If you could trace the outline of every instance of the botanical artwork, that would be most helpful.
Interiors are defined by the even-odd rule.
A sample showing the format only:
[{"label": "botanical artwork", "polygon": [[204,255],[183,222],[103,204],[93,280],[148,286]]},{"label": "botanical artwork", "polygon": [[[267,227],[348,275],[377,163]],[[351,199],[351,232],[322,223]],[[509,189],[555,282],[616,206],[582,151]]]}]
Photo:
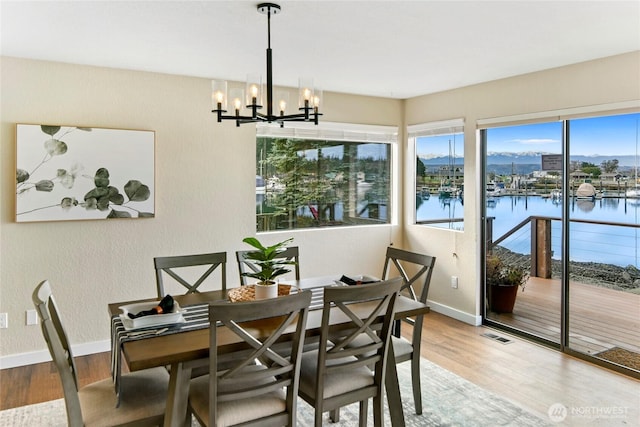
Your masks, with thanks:
[{"label": "botanical artwork", "polygon": [[154,192],[154,158],[155,134],[151,131],[125,130],[66,126],[37,125],[17,124],[16,169],[16,218],[18,222],[154,217],[155,211]]}]

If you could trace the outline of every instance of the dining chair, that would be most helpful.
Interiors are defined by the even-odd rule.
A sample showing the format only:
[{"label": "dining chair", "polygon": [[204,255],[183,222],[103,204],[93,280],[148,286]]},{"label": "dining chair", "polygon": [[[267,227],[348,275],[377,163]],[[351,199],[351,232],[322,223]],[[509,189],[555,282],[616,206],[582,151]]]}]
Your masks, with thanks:
[{"label": "dining chair", "polygon": [[[374,426],[383,426],[383,391],[391,328],[395,310],[395,301],[402,283],[401,277],[390,280],[357,286],[336,286],[324,288],[324,300],[320,338],[317,350],[306,352],[302,355],[299,392],[300,397],[315,408],[314,423],[316,427],[322,426],[323,412],[331,412],[349,404],[359,402],[359,426],[367,426],[368,399],[373,398]],[[361,334],[367,334],[369,341],[357,346],[349,345]]]},{"label": "dining chair", "polygon": [[[255,252],[252,250],[243,250],[241,251],[236,251],[236,258],[238,266],[240,282],[241,286],[247,285],[247,277],[242,275],[244,273],[259,272],[259,267],[250,259],[246,255],[251,252]],[[299,248],[296,246],[290,246],[280,253],[277,259],[284,259],[295,262],[294,266],[295,280],[300,280],[299,253]]]},{"label": "dining chair", "polygon": [[[154,263],[156,274],[157,293],[159,298],[165,297],[165,288],[163,280],[163,276],[167,275],[188,290],[183,293],[187,294],[200,292],[200,287],[210,276],[216,269],[220,269],[220,283],[222,290],[226,290],[226,266],[227,256],[226,252],[211,253],[179,256],[154,257]],[[179,270],[180,274],[175,270]]]},{"label": "dining chair", "polygon": [[[311,291],[303,291],[291,295],[269,299],[240,302],[215,302],[209,305],[210,325],[220,322],[224,327],[210,327],[209,374],[190,381],[188,404],[189,410],[202,426],[296,426],[297,404],[297,394],[299,382],[300,360],[311,296]],[[218,353],[218,339],[240,341],[234,353]],[[271,348],[277,341],[288,342],[290,357],[282,357]],[[291,336],[282,337],[291,332]],[[291,331],[294,324],[296,330]]]},{"label": "dining chair", "polygon": [[33,292],[32,299],[41,320],[42,332],[61,380],[66,408],[68,425],[72,427],[93,426],[134,426],[159,425],[163,424],[169,379],[167,371],[161,367],[122,375],[121,399],[118,407],[113,381],[109,378],[80,387],[77,376],[77,372],[70,344],[61,320],[61,316],[52,293],[50,283],[46,280],[40,283]]},{"label": "dining chair", "polygon": [[[385,261],[381,278],[386,279],[395,275],[394,271],[402,277],[403,285],[400,293],[426,305],[434,265],[436,260],[435,256],[430,256],[391,247],[387,247]],[[411,360],[411,372],[415,411],[417,415],[422,414],[422,398],[420,377],[421,343],[422,328],[425,315],[420,315],[413,318],[404,318],[395,322],[392,338],[396,364]],[[403,322],[413,325],[412,337],[410,341],[401,336],[401,326]]]}]

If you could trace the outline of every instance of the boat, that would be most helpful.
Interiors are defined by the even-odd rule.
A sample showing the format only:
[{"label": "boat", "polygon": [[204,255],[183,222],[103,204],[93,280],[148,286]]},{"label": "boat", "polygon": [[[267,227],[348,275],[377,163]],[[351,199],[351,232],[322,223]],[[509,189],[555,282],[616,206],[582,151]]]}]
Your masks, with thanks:
[{"label": "boat", "polygon": [[499,196],[502,192],[503,188],[497,185],[494,181],[491,181],[486,183],[486,196],[488,197],[492,197]]},{"label": "boat", "polygon": [[265,192],[265,181],[262,176],[256,175],[256,194],[264,194]]},{"label": "boat", "polygon": [[634,182],[634,187],[630,189],[626,190],[625,195],[626,198],[640,198],[640,186],[638,183],[638,140],[639,128],[637,120],[636,123],[636,142],[635,165],[634,169],[635,173]]},{"label": "boat", "polygon": [[453,146],[451,140],[449,140],[449,145],[448,164],[446,170],[447,174],[446,178],[441,178],[441,183],[438,189],[439,199],[445,199],[456,198],[460,196],[461,190],[456,184],[455,167],[455,134],[454,136]]},{"label": "boat", "polygon": [[640,185],[636,185],[634,188],[628,189],[625,193],[625,197],[628,198],[640,198]]},{"label": "boat", "polygon": [[438,189],[439,198],[444,199],[455,198],[460,196],[461,191],[457,186],[449,184],[442,184]]},{"label": "boat", "polygon": [[596,192],[595,188],[592,184],[588,183],[582,183],[578,188],[575,193],[576,199],[581,200],[595,200],[595,196]]},{"label": "boat", "polygon": [[561,201],[562,197],[562,193],[561,190],[557,189],[553,189],[550,194],[550,199],[551,197],[552,201]]}]

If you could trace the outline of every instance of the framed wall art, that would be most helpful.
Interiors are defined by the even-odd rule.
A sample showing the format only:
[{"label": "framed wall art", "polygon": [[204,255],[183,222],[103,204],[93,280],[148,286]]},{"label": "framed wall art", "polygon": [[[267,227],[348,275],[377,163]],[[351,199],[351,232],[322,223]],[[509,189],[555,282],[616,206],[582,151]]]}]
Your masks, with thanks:
[{"label": "framed wall art", "polygon": [[17,124],[16,135],[16,221],[22,222],[155,217],[155,165],[155,135],[154,131],[110,129],[52,125]]}]

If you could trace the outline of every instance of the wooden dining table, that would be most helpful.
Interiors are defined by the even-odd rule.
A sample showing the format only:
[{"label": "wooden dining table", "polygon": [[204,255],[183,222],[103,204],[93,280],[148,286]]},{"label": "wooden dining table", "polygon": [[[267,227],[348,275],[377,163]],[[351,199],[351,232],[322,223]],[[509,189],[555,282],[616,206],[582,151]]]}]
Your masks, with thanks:
[{"label": "wooden dining table", "polygon": [[[189,385],[192,369],[201,366],[208,366],[209,348],[209,329],[205,328],[166,335],[151,336],[144,339],[123,342],[119,349],[130,371],[135,371],[157,367],[170,366],[170,376],[164,426],[183,426],[186,415]],[[393,346],[389,345],[389,350],[385,386],[390,417],[393,426],[405,426],[396,367]],[[229,289],[174,296],[175,300],[183,307],[228,299]],[[401,295],[396,301],[396,319],[429,313],[428,305]],[[326,276],[286,282],[300,289],[314,289],[335,284],[335,276]],[[309,312],[306,329],[306,337],[318,336],[320,332],[322,309],[312,308]],[[218,337],[218,352],[224,351],[223,347],[233,351],[238,339],[230,333],[226,335],[222,329]],[[121,315],[121,306],[134,303],[157,300],[157,297],[143,300],[118,302],[108,304],[108,311],[111,318]]]}]

